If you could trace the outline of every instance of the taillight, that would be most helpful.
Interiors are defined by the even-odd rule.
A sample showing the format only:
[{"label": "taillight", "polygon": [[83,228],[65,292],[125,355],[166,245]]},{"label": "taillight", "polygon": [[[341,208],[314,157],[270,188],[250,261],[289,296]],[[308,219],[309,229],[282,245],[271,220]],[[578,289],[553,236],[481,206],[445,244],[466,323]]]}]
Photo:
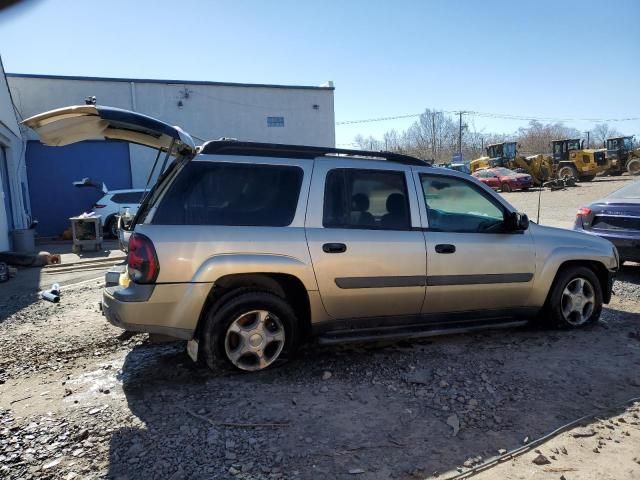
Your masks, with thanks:
[{"label": "taillight", "polygon": [[582,217],[589,216],[592,212],[592,210],[590,208],[586,207],[582,207],[578,209],[577,214],[578,217]]},{"label": "taillight", "polygon": [[95,209],[105,208],[106,206],[107,205],[100,204],[96,204],[92,207]]},{"label": "taillight", "polygon": [[147,284],[155,282],[159,273],[159,264],[154,246],[150,239],[144,235],[137,233],[133,233],[129,239],[127,260],[129,277],[133,282],[141,284]]}]

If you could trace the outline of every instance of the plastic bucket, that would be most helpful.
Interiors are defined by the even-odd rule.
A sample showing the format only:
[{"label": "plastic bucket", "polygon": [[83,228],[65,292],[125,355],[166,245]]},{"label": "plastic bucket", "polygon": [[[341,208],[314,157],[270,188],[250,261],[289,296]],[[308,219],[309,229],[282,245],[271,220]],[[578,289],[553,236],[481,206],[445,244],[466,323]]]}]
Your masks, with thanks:
[{"label": "plastic bucket", "polygon": [[13,251],[18,252],[32,252],[36,250],[35,245],[35,229],[17,229],[12,231],[13,239]]}]

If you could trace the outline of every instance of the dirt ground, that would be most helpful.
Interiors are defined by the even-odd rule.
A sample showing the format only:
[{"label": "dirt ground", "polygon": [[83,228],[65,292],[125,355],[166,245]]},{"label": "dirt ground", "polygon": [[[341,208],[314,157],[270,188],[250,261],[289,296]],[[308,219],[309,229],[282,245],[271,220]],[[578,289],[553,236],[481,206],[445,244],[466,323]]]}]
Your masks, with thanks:
[{"label": "dirt ground", "polygon": [[[37,300],[38,286],[50,284],[50,276],[36,270],[21,270],[18,277],[0,288],[0,479],[62,478],[236,479],[315,478],[407,479],[452,478],[500,455],[523,446],[585,415],[596,415],[560,435],[534,446],[529,452],[477,474],[478,479],[640,479],[640,401],[628,402],[640,393],[640,265],[625,265],[614,288],[616,294],[597,324],[581,331],[558,331],[532,327],[435,338],[420,341],[335,347],[308,346],[291,362],[257,374],[211,371],[190,362],[182,342],[153,344],[146,335],[128,335],[106,323],[98,310],[101,288],[100,271],[68,273],[59,305]],[[543,206],[554,197],[562,201],[543,211],[542,223],[571,225],[577,208],[626,183],[606,179],[564,192],[543,192]],[[536,208],[537,193],[508,193],[508,199],[529,214]]]}]

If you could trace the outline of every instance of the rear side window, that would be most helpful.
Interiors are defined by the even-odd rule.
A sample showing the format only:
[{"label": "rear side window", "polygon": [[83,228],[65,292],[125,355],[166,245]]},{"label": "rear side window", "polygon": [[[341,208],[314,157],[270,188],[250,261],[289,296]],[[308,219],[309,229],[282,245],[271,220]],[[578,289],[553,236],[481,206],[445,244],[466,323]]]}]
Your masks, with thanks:
[{"label": "rear side window", "polygon": [[122,193],[114,194],[111,199],[114,203],[123,204],[139,204],[142,198],[143,192],[128,192],[126,193]]},{"label": "rear side window", "polygon": [[329,228],[345,228],[399,230],[409,230],[411,226],[405,176],[404,172],[381,170],[336,169],[329,171],[326,177],[323,222],[323,226]]},{"label": "rear side window", "polygon": [[215,225],[238,226],[288,226],[294,218],[304,172],[299,167],[266,165],[201,162],[191,162],[183,170],[170,187],[159,206],[152,223],[166,225]]}]

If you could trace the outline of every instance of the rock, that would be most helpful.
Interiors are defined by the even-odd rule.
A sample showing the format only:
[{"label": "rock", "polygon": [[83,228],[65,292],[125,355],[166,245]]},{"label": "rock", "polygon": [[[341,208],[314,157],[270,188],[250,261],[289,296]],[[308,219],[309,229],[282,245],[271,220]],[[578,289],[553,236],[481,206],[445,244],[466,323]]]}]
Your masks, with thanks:
[{"label": "rock", "polygon": [[500,449],[498,449],[498,451],[499,455],[503,455],[507,453],[507,450],[502,448]]},{"label": "rock", "polygon": [[72,480],[77,477],[77,474],[75,472],[71,471],[72,472],[68,472],[66,476],[62,477],[65,479],[63,480]]},{"label": "rock", "polygon": [[326,386],[322,386],[320,390],[321,393],[327,393],[328,391],[328,387]]},{"label": "rock", "polygon": [[575,438],[582,438],[594,436],[596,433],[593,429],[589,428],[580,428],[582,429],[578,429],[571,433],[571,435]]},{"label": "rock", "polygon": [[227,449],[231,449],[235,448],[236,444],[235,441],[231,440],[227,440],[225,443],[225,448]]},{"label": "rock", "polygon": [[322,376],[322,380],[327,380],[331,378],[332,377],[332,373],[329,371],[324,371]]},{"label": "rock", "polygon": [[527,435],[523,440],[523,444],[525,444],[529,443],[529,438]]},{"label": "rock", "polygon": [[474,459],[472,458],[468,458],[463,464],[463,465],[465,468],[469,468],[473,467],[474,463]]},{"label": "rock", "polygon": [[449,387],[449,383],[444,380],[442,380],[439,382],[439,386],[442,388],[446,388]]},{"label": "rock", "polygon": [[447,425],[451,426],[453,430],[452,436],[456,436],[460,429],[460,422],[458,416],[455,414],[453,414],[448,417],[446,421]]},{"label": "rock", "polygon": [[47,470],[52,468],[56,466],[62,462],[63,457],[59,457],[54,460],[45,464],[42,466],[42,470]]},{"label": "rock", "polygon": [[531,462],[537,465],[546,465],[551,463],[549,459],[543,455],[541,454],[537,455]]},{"label": "rock", "polygon": [[366,473],[364,472],[366,471],[360,468],[353,468],[348,471],[349,474],[354,475]]},{"label": "rock", "polygon": [[236,469],[235,467],[231,466],[228,471],[228,473],[235,476],[241,473],[240,470]]}]

